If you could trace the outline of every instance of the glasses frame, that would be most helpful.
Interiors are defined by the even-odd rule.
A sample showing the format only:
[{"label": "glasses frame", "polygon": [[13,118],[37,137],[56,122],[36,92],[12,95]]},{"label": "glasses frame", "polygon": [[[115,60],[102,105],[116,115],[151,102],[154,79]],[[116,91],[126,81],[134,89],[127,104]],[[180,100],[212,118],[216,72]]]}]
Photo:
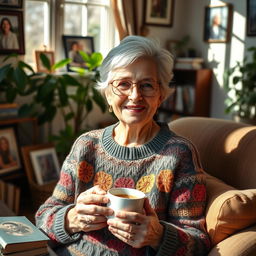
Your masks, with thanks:
[{"label": "glasses frame", "polygon": [[[112,91],[115,95],[120,96],[130,96],[132,92],[134,85],[138,85],[137,86],[142,82],[148,80],[143,80],[135,82],[131,82],[133,81],[126,79],[128,80],[122,79],[117,79],[112,81],[108,84],[110,84],[112,88]],[[116,81],[123,81],[121,80],[129,82],[131,85],[129,89],[127,90],[128,94],[126,94],[122,92],[117,88],[119,86],[115,86],[112,84]],[[143,91],[140,88],[140,86],[138,89],[141,95],[141,96],[146,97],[152,97],[156,96],[156,92],[160,89],[159,84],[160,86],[160,83],[156,81],[152,80],[149,81],[156,83],[154,84],[159,86],[155,87],[154,88],[154,94],[149,96],[150,95],[144,95]]]}]

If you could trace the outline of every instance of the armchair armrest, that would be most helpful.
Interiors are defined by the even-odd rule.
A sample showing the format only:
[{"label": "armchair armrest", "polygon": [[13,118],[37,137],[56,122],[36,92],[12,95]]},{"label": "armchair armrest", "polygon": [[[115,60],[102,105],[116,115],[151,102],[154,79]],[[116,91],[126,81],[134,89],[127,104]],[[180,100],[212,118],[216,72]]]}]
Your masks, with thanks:
[{"label": "armchair armrest", "polygon": [[255,256],[256,254],[256,224],[235,234],[225,239],[212,248],[212,249],[208,255],[209,256]]}]

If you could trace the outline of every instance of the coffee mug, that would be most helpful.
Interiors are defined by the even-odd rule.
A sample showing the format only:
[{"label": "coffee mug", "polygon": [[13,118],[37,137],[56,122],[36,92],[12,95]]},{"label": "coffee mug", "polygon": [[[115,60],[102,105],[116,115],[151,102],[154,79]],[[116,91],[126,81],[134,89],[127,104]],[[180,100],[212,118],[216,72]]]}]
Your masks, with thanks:
[{"label": "coffee mug", "polygon": [[[129,188],[110,188],[112,189],[108,190],[107,195],[109,199],[109,203],[106,205],[110,208],[115,212],[120,210],[124,211],[137,212],[141,213],[143,212],[143,208],[145,195],[144,193],[138,190]],[[114,216],[109,216],[112,217]]]}]

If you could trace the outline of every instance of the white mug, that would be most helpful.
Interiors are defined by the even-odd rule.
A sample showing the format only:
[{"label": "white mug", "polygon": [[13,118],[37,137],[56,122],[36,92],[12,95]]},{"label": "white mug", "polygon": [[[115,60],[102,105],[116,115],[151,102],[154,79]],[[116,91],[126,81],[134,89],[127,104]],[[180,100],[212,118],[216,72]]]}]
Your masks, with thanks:
[{"label": "white mug", "polygon": [[[106,205],[110,208],[115,212],[120,210],[124,211],[137,212],[142,213],[143,211],[144,200],[146,196],[145,195],[144,193],[138,190],[129,188],[110,188],[112,189],[108,190],[107,195],[109,199],[109,203]],[[110,216],[108,217],[112,218],[115,216]]]}]

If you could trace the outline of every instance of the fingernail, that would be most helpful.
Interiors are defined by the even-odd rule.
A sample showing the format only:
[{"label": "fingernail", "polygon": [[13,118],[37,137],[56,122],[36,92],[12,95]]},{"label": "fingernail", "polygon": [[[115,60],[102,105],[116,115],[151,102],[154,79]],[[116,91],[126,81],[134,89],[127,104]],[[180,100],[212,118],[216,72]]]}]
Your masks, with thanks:
[{"label": "fingernail", "polygon": [[114,215],[114,211],[113,210],[109,210],[108,213],[109,217],[110,216]]},{"label": "fingernail", "polygon": [[103,202],[106,203],[110,202],[109,201],[109,199],[105,197],[104,199],[103,197]]}]

